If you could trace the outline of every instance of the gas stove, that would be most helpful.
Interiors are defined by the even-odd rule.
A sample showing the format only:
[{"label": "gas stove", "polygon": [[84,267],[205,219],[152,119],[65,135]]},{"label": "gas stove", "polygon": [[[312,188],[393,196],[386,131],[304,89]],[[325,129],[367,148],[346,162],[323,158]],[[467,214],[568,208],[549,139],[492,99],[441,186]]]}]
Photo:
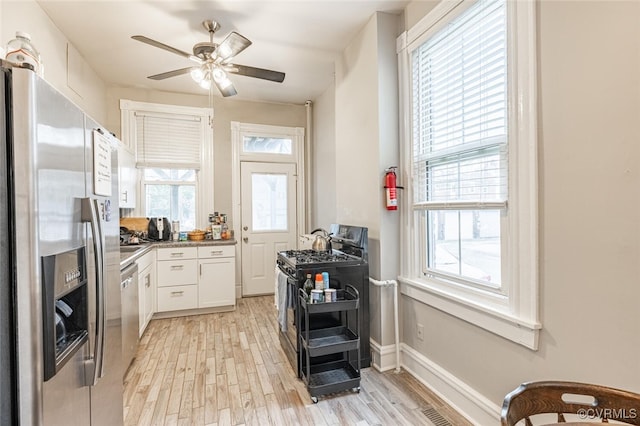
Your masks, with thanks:
[{"label": "gas stove", "polygon": [[313,250],[286,250],[278,253],[277,260],[277,264],[280,269],[288,275],[300,279],[308,273],[314,273],[321,270],[333,269],[337,267],[343,267],[359,265],[365,263],[362,258],[351,255],[335,250],[328,252],[317,252]]},{"label": "gas stove", "polygon": [[[277,266],[287,277],[286,305],[287,309],[287,327],[280,330],[280,340],[287,356],[299,375],[301,370],[298,364],[299,346],[299,333],[298,326],[295,321],[298,302],[297,297],[298,289],[302,288],[307,276],[325,272],[328,273],[331,288],[342,289],[348,284],[356,288],[361,299],[359,313],[359,319],[361,326],[361,367],[368,367],[371,361],[370,357],[369,334],[369,299],[368,260],[368,228],[343,225],[332,225],[330,231],[333,250],[329,251],[301,250],[289,250],[277,252]],[[309,328],[321,328],[335,320],[340,322],[340,318],[334,317],[336,313],[329,313],[325,319],[316,314],[313,324]]]}]

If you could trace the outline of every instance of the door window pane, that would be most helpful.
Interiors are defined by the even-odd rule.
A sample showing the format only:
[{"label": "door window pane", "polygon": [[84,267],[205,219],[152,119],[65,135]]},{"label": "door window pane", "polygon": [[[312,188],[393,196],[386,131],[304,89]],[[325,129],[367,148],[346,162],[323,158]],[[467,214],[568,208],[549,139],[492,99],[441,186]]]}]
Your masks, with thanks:
[{"label": "door window pane", "polygon": [[286,138],[261,137],[257,136],[245,136],[243,139],[243,151],[253,153],[289,154],[292,154],[292,138]]},{"label": "door window pane", "polygon": [[255,231],[284,231],[288,230],[287,203],[287,175],[281,174],[268,174],[254,173],[251,175],[252,181],[252,228]]}]

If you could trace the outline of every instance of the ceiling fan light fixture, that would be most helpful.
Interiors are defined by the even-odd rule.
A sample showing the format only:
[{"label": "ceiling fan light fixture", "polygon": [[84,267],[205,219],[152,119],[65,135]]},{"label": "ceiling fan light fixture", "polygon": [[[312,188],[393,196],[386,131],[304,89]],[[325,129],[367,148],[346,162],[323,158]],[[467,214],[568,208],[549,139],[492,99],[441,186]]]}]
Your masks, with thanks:
[{"label": "ceiling fan light fixture", "polygon": [[205,75],[205,74],[202,69],[202,67],[196,67],[198,68],[193,68],[190,73],[190,74],[192,78],[195,82],[199,83],[204,79]]},{"label": "ceiling fan light fixture", "polygon": [[212,74],[213,78],[216,82],[220,83],[228,79],[227,75],[225,71],[219,67],[217,67],[217,66],[213,68]]},{"label": "ceiling fan light fixture", "polygon": [[212,83],[210,79],[204,79],[200,81],[199,84],[203,89],[209,90],[211,87],[211,83]]}]

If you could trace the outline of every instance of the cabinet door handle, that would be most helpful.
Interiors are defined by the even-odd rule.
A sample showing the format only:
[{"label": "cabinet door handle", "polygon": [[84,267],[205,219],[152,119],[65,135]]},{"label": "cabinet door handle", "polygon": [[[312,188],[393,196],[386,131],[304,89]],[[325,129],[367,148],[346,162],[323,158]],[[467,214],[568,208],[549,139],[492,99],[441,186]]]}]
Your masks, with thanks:
[{"label": "cabinet door handle", "polygon": [[184,255],[184,253],[182,252],[172,252],[171,255],[171,257],[183,257]]},{"label": "cabinet door handle", "polygon": [[183,295],[184,291],[172,291],[170,294],[173,296],[179,296]]},{"label": "cabinet door handle", "polygon": [[184,267],[184,265],[172,265],[171,268],[171,270],[182,270]]},{"label": "cabinet door handle", "polygon": [[145,277],[145,285],[146,287],[150,287],[150,277],[151,276],[147,275]]},{"label": "cabinet door handle", "polygon": [[126,191],[123,191],[123,201],[126,202],[128,201],[128,191],[124,190]]},{"label": "cabinet door handle", "polygon": [[213,250],[212,252],[211,250],[211,255],[222,255],[223,253],[223,251],[221,250]]}]

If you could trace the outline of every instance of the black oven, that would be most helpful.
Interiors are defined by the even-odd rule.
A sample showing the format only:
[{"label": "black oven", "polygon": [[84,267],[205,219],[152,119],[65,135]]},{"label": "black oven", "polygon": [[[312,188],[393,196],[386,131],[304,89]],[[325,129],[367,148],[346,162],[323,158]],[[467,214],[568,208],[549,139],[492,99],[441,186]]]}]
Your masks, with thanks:
[{"label": "black oven", "polygon": [[[298,355],[299,349],[298,345],[299,333],[305,330],[306,324],[296,324],[298,304],[298,298],[294,295],[298,295],[298,289],[303,287],[307,274],[311,274],[313,278],[316,273],[328,272],[329,276],[330,288],[344,289],[347,283],[353,286],[359,291],[361,300],[359,312],[361,352],[361,367],[369,367],[371,360],[370,348],[369,309],[369,275],[366,251],[367,241],[367,229],[359,227],[347,227],[357,229],[358,241],[346,246],[340,236],[333,237],[333,251],[324,253],[315,253],[311,250],[289,250],[278,253],[277,261],[278,269],[287,276],[287,294],[289,298],[287,304],[286,327],[281,328],[279,335],[280,341],[285,353],[299,376]],[[311,329],[316,329],[337,326],[342,320],[339,313],[332,312],[321,314],[315,314],[310,319]],[[314,361],[320,363],[330,361],[326,359],[318,359]],[[355,322],[357,317],[353,316],[348,319]],[[361,250],[353,250],[357,246]]]}]

